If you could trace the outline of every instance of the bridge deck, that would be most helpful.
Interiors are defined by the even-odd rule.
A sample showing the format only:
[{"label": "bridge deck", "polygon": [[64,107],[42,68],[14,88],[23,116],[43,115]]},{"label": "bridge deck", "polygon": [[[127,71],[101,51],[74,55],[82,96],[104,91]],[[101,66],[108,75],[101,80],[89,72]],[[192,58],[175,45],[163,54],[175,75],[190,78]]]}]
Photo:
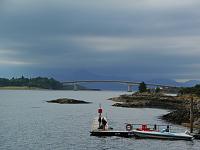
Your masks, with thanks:
[{"label": "bridge deck", "polygon": [[[85,83],[118,83],[123,84],[134,85],[138,85],[142,83],[143,82],[124,81],[126,80],[77,80],[73,81],[65,81],[61,83],[66,84],[70,84]],[[169,85],[157,84],[149,83],[145,83],[146,85],[151,86],[167,87],[174,88],[178,88],[175,86]]]}]

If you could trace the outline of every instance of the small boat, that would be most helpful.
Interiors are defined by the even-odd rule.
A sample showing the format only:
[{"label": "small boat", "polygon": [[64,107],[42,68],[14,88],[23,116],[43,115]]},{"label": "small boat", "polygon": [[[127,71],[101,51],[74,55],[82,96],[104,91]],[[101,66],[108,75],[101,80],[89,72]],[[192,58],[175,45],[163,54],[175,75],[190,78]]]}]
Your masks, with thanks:
[{"label": "small boat", "polygon": [[133,130],[133,132],[136,137],[145,138],[153,138],[162,139],[181,140],[192,140],[193,138],[193,136],[189,135],[186,133],[179,133],[167,132],[151,131],[145,131]]},{"label": "small boat", "polygon": [[143,123],[142,128],[134,129],[132,130],[135,136],[135,137],[142,138],[153,138],[160,139],[177,140],[192,140],[193,138],[193,136],[189,135],[188,131],[184,132],[185,133],[180,133],[170,132],[169,127],[168,125],[167,128],[162,130],[161,131],[148,128],[147,129],[147,125],[144,125]]}]

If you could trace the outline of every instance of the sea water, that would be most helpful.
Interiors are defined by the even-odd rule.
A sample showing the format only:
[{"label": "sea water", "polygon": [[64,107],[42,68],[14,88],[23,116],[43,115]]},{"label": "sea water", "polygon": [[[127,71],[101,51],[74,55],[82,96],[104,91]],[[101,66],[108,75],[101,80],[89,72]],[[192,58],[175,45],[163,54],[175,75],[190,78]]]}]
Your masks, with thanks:
[{"label": "sea water", "polygon": [[[200,141],[196,140],[192,141],[176,141],[145,139],[141,139],[117,137],[100,137],[90,136],[91,125],[93,118],[97,116],[97,110],[100,103],[103,108],[103,113],[108,119],[110,124],[114,129],[121,130],[125,130],[125,123],[134,123],[167,124],[159,118],[161,115],[166,114],[169,110],[144,108],[128,108],[112,107],[113,102],[106,99],[118,96],[122,94],[126,94],[126,92],[100,91],[64,91],[38,90],[0,90],[0,150],[97,150],[124,149],[151,150],[160,149],[175,150],[179,149],[198,150],[200,149]],[[47,103],[46,100],[52,100],[58,98],[70,98],[93,102],[90,104],[63,104]],[[184,131],[185,127],[174,125],[174,128]]]}]

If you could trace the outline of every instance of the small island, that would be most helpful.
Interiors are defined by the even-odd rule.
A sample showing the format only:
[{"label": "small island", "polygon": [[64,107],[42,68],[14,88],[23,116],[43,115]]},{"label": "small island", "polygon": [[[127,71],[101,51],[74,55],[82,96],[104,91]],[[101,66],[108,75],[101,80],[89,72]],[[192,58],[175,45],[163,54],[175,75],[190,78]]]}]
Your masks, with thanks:
[{"label": "small island", "polygon": [[87,102],[85,101],[72,99],[64,98],[59,98],[59,99],[47,101],[45,102],[52,103],[65,104],[88,104],[92,102]]}]

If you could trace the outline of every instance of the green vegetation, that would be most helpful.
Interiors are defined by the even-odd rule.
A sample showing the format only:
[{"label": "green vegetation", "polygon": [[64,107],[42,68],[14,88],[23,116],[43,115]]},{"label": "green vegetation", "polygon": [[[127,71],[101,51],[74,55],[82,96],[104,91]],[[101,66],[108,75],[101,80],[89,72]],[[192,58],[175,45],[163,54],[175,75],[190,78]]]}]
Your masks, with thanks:
[{"label": "green vegetation", "polygon": [[198,84],[193,87],[188,87],[182,88],[179,90],[179,94],[194,94],[198,96],[200,96],[200,84]]},{"label": "green vegetation", "polygon": [[155,92],[155,93],[159,93],[160,92],[160,88],[158,87],[156,87]]},{"label": "green vegetation", "polygon": [[147,87],[145,83],[143,82],[141,82],[138,88],[138,89],[140,93],[147,92]]},{"label": "green vegetation", "polygon": [[[65,86],[60,82],[52,78],[41,77],[31,78],[26,78],[23,76],[20,78],[15,78],[13,77],[12,79],[0,78],[0,89],[44,89],[61,90],[71,90],[73,89],[73,85],[67,85]],[[77,84],[77,89],[85,89],[85,87],[78,85]]]},{"label": "green vegetation", "polygon": [[35,87],[45,89],[62,89],[63,87],[62,83],[59,82],[52,78],[39,77],[33,78],[26,78],[23,76],[20,78],[15,78],[13,77],[12,79],[0,78],[0,87],[29,87],[27,88],[31,87]]}]

